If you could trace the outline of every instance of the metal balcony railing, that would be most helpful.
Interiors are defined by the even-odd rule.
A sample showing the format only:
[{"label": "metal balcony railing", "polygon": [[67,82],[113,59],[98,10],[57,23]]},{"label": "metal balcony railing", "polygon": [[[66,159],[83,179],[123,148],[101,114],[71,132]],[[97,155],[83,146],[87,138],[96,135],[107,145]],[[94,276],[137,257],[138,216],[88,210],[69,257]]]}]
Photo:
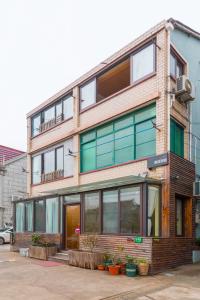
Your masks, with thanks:
[{"label": "metal balcony railing", "polygon": [[48,173],[43,173],[41,177],[41,182],[44,183],[52,181],[63,178],[64,176],[64,170],[58,170]]},{"label": "metal balcony railing", "polygon": [[62,114],[58,116],[57,117],[50,120],[41,124],[39,127],[39,131],[40,133],[45,131],[53,127],[57,124],[63,121],[63,114]]}]

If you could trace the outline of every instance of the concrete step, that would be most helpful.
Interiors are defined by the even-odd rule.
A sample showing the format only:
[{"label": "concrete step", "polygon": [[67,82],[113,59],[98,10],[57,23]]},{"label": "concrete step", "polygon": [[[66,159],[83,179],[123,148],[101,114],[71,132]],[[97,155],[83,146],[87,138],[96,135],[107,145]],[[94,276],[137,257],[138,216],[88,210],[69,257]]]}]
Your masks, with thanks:
[{"label": "concrete step", "polygon": [[48,260],[58,262],[65,264],[68,264],[69,263],[69,259],[68,252],[63,250],[61,251],[57,253],[55,253],[57,254],[53,256],[49,256],[48,259]]}]

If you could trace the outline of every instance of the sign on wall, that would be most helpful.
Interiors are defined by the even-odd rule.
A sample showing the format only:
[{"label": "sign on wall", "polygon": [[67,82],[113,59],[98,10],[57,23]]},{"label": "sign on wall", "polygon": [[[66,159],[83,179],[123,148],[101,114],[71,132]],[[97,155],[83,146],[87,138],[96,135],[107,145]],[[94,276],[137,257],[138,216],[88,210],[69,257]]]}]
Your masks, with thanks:
[{"label": "sign on wall", "polygon": [[150,169],[162,166],[168,165],[168,153],[166,153],[164,154],[159,155],[152,157],[150,157],[147,161],[147,165],[148,169]]}]

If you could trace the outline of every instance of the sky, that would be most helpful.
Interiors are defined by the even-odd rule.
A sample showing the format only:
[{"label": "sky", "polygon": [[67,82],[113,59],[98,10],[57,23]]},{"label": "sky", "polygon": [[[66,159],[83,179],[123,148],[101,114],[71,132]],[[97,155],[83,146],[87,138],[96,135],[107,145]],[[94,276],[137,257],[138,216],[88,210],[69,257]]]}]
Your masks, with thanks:
[{"label": "sky", "polygon": [[0,144],[26,151],[26,114],[31,110],[57,92],[115,52],[164,19],[172,17],[188,25],[194,29],[200,32],[200,20],[199,16],[200,2],[196,0],[185,1],[181,0],[171,0],[165,1],[159,0],[142,0],[138,1],[132,0],[0,0],[0,121]]}]

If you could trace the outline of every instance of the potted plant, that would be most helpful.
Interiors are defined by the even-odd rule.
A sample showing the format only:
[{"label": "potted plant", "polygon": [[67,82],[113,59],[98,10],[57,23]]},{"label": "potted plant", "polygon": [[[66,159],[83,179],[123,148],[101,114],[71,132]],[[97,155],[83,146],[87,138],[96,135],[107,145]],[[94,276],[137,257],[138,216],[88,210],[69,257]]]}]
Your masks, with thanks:
[{"label": "potted plant", "polygon": [[47,241],[43,241],[41,235],[34,233],[32,236],[32,244],[30,247],[30,257],[45,260],[47,260],[49,255],[50,256],[55,255],[57,251],[57,248],[55,244],[46,242]]},{"label": "potted plant", "polygon": [[118,247],[117,245],[117,250],[119,254],[120,257],[117,259],[117,265],[121,266],[120,267],[120,273],[124,275],[126,272],[126,264],[122,261],[121,257],[124,250],[124,246],[120,245]]},{"label": "potted plant", "polygon": [[135,258],[133,256],[129,255],[127,255],[126,258],[126,275],[129,277],[135,277],[136,275],[136,269]]},{"label": "potted plant", "polygon": [[113,275],[119,275],[120,269],[120,265],[117,264],[117,260],[118,260],[116,257],[116,255],[113,255],[112,258],[112,264],[109,265],[108,268],[110,274]]},{"label": "potted plant", "polygon": [[108,266],[111,265],[112,265],[112,259],[111,254],[107,253],[104,253],[103,257],[103,261],[105,268],[105,270],[108,270]]},{"label": "potted plant", "polygon": [[97,264],[97,269],[101,271],[104,271],[105,270],[105,266],[103,264],[99,264],[98,266]]},{"label": "potted plant", "polygon": [[148,274],[149,269],[149,265],[148,261],[144,258],[139,258],[137,259],[138,271],[139,271],[139,275],[143,276],[147,276]]}]

